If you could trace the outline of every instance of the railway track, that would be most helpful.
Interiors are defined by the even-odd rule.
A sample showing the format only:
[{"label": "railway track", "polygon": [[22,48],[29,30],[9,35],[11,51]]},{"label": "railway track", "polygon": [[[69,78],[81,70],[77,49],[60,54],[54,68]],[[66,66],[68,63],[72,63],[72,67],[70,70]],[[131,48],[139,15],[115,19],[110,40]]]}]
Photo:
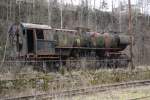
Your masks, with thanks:
[{"label": "railway track", "polygon": [[40,100],[43,98],[51,99],[53,98],[60,97],[64,96],[62,97],[72,96],[83,95],[93,93],[99,92],[103,92],[109,90],[118,89],[122,89],[126,88],[133,87],[143,86],[150,85],[150,80],[144,80],[140,81],[136,81],[121,83],[106,85],[95,86],[89,87],[83,87],[75,89],[65,90],[53,92],[48,93],[44,93],[32,95],[23,96],[11,97],[7,97],[0,100],[29,100],[34,98],[38,98],[36,100],[40,98],[41,98]]},{"label": "railway track", "polygon": [[128,100],[141,100],[150,98],[150,96],[146,96],[137,98],[131,99]]}]

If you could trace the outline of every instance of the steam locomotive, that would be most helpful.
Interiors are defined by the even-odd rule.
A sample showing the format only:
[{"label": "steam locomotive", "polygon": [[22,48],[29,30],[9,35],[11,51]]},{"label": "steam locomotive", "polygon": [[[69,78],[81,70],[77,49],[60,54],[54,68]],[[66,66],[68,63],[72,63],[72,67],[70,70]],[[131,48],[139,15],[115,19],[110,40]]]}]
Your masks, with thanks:
[{"label": "steam locomotive", "polygon": [[130,60],[128,56],[123,52],[125,48],[129,45],[130,45],[130,38],[128,35],[122,34],[115,32],[105,32],[101,33],[95,32],[90,31],[90,29],[82,27],[78,27],[74,30],[62,29],[51,28],[50,26],[46,25],[35,24],[27,23],[21,23],[17,24],[14,24],[10,27],[9,32],[9,38],[10,42],[13,52],[13,57],[16,57],[20,59],[28,60],[32,60],[48,62],[54,62],[53,64],[57,66],[63,65],[68,66],[78,66],[80,61],[80,65],[82,65],[81,63],[85,62],[86,66],[88,66],[86,63],[91,63],[93,64],[89,66],[98,66],[101,67],[107,66],[111,67],[113,66],[117,67],[119,66],[123,67],[127,66]]}]

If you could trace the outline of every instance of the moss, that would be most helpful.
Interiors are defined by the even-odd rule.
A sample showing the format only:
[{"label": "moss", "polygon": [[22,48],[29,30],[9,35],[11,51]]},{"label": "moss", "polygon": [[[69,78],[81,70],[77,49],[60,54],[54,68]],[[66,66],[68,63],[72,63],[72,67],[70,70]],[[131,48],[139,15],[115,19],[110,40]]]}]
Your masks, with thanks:
[{"label": "moss", "polygon": [[42,89],[45,91],[49,90],[49,81],[52,80],[52,77],[49,76],[45,76],[42,78],[44,82],[42,85]]},{"label": "moss", "polygon": [[0,81],[0,94],[2,94],[4,90],[6,83],[6,81]]},{"label": "moss", "polygon": [[92,79],[94,80],[90,80],[91,85],[97,85],[98,84],[98,80],[96,79]]},{"label": "moss", "polygon": [[31,87],[32,88],[36,88],[36,79],[31,79],[30,81],[29,79],[29,84]]},{"label": "moss", "polygon": [[44,80],[43,87],[42,89],[45,91],[48,91],[49,89],[48,80]]},{"label": "moss", "polygon": [[24,80],[20,79],[22,80],[14,80],[13,83],[14,89],[19,90],[21,90],[27,87],[27,80],[23,79]]}]

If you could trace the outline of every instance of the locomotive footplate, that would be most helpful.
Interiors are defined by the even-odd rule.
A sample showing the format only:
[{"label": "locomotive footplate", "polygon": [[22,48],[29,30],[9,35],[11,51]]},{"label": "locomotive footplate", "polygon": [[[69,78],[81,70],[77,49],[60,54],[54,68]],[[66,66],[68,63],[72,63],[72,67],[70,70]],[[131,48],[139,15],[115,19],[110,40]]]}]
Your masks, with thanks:
[{"label": "locomotive footplate", "polygon": [[27,60],[55,60],[59,59],[59,56],[57,55],[52,54],[42,55],[28,54],[23,57]]},{"label": "locomotive footplate", "polygon": [[109,51],[120,51],[122,49],[120,48],[97,48],[83,47],[56,47],[56,49],[63,49],[61,50],[66,49],[77,49],[90,50],[96,50]]}]

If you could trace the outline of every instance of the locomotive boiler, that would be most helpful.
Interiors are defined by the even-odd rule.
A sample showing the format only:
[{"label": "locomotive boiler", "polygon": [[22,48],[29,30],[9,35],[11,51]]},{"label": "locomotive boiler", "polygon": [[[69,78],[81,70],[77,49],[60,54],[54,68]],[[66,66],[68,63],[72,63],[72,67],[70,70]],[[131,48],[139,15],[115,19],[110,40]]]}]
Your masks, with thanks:
[{"label": "locomotive boiler", "polygon": [[[118,33],[114,32],[102,32],[104,33],[93,32],[86,28],[80,27],[78,27],[74,30],[63,29],[59,29],[51,28],[50,26],[46,25],[35,24],[27,23],[20,23],[18,24],[13,24],[10,29],[9,32],[9,37],[11,42],[10,42],[14,50],[13,56],[14,56],[20,59],[31,60],[37,60],[51,62],[52,60],[56,64],[70,66],[72,65],[77,66],[74,61],[79,62],[81,62],[86,59],[86,63],[93,62],[91,63],[96,62],[96,66],[104,67],[105,66],[116,66],[114,67],[121,66],[127,66],[128,62],[129,62],[129,58],[123,51],[130,43],[130,39],[128,35]],[[68,65],[68,61],[70,62]]]}]

